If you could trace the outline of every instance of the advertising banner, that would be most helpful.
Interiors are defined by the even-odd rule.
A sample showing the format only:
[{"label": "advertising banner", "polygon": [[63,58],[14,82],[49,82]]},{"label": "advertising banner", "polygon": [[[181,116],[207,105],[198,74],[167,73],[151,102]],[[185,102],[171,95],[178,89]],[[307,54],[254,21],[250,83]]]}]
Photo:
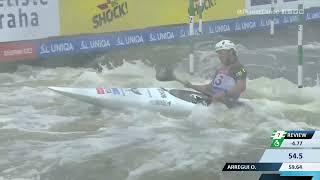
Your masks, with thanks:
[{"label": "advertising banner", "polygon": [[35,43],[27,42],[16,42],[12,43],[0,43],[0,62],[4,62],[20,60],[36,59],[38,57],[37,46]]},{"label": "advertising banner", "polygon": [[[104,0],[66,0],[60,2],[61,35],[70,35],[91,33],[117,32],[122,31],[140,29],[151,27],[167,26],[170,25],[184,24],[188,23],[188,13],[189,1],[185,0]],[[245,0],[204,0],[204,6],[203,21],[209,21],[227,19],[239,17],[236,10],[245,8]],[[197,4],[199,0],[194,1]]]},{"label": "advertising banner", "polygon": [[56,36],[60,35],[59,8],[59,0],[0,0],[0,42],[36,39],[45,38],[52,36]]},{"label": "advertising banner", "polygon": [[59,55],[74,54],[90,52],[105,51],[110,48],[111,44],[112,41],[113,43],[113,37],[109,36],[83,36],[85,37],[70,38],[66,39],[56,40],[46,42],[42,42],[40,43],[38,48],[39,56],[44,57],[57,56]]},{"label": "advertising banner", "polygon": [[85,53],[94,52],[106,52],[111,49],[116,48],[123,48],[127,47],[141,44],[157,42],[165,40],[170,40],[187,37],[188,35],[188,26],[176,26],[174,27],[167,27],[150,29],[143,31],[134,31],[118,33],[110,35],[99,35],[85,36],[58,40],[48,41],[44,41],[40,43],[38,48],[39,56],[42,57],[56,56],[60,55],[71,54]]},{"label": "advertising banner", "polygon": [[[74,54],[94,52],[106,52],[109,50],[116,48],[123,48],[148,43],[152,43],[167,40],[175,40],[188,37],[189,25],[187,24],[174,26],[150,28],[146,29],[127,32],[110,33],[94,35],[87,35],[50,40],[43,40],[38,47],[39,57],[45,57],[56,56],[68,54]],[[274,18],[271,14],[265,16],[260,16],[250,17],[244,16],[240,18],[221,21],[211,22],[204,23],[203,30],[204,28],[204,34],[213,34],[237,32],[248,32],[260,29],[270,28],[270,20],[274,19],[276,27],[277,26],[294,23],[298,20],[298,15],[282,15]],[[306,21],[313,21],[320,20],[320,9],[311,9],[306,11],[306,15],[305,17]],[[196,31],[197,33],[197,26]]]}]

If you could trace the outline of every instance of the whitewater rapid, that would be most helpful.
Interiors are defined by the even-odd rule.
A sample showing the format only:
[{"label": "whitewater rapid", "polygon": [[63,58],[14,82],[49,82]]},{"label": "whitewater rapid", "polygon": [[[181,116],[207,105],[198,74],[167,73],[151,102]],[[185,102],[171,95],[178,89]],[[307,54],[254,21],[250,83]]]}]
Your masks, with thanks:
[{"label": "whitewater rapid", "polygon": [[[232,179],[236,178],[230,173],[222,173],[221,170],[226,162],[237,162],[241,161],[254,162],[258,161],[264,150],[270,146],[272,130],[320,129],[320,87],[312,86],[298,89],[296,84],[285,77],[270,77],[261,75],[260,69],[250,68],[251,73],[256,74],[257,78],[249,77],[246,92],[243,97],[250,99],[250,105],[255,108],[252,112],[244,108],[229,110],[220,104],[209,108],[199,107],[195,108],[189,117],[172,117],[142,109],[133,109],[125,111],[114,111],[103,109],[59,95],[47,89],[48,86],[89,87],[163,87],[184,88],[178,82],[160,82],[155,79],[155,73],[153,68],[138,61],[134,64],[125,61],[124,65],[112,70],[104,69],[101,73],[89,68],[72,68],[68,67],[52,68],[36,67],[21,65],[15,73],[0,73],[0,179],[70,179],[85,180],[89,179],[136,180],[148,180],[173,179],[177,180],[212,179]],[[202,83],[209,82],[210,67],[215,68],[219,63],[207,60],[216,56],[212,51],[200,50],[195,53],[199,60],[199,71],[193,76],[183,71],[181,67],[177,69],[177,76],[181,77],[195,83]],[[275,51],[290,52],[294,47],[285,47],[252,51],[243,47],[242,57],[249,57],[249,54],[269,54],[276,62],[280,59]],[[291,69],[291,64],[284,64],[284,72]],[[309,48],[317,48],[320,44],[310,43]],[[249,179],[245,176],[240,176],[236,179]],[[249,63],[258,66],[261,62]],[[320,63],[314,60],[315,65]],[[317,58],[320,54],[314,54]]]}]

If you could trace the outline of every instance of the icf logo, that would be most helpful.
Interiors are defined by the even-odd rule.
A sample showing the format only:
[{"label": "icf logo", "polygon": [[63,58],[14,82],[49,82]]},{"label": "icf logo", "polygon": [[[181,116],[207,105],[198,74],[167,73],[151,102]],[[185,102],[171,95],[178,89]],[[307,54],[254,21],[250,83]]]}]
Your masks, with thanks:
[{"label": "icf logo", "polygon": [[286,136],[287,132],[285,131],[273,131],[271,138],[272,138],[272,142],[271,147],[276,148],[281,147],[282,142],[283,144],[284,139]]},{"label": "icf logo", "polygon": [[273,131],[271,138],[274,140],[275,139],[284,139],[287,133],[286,131]]}]

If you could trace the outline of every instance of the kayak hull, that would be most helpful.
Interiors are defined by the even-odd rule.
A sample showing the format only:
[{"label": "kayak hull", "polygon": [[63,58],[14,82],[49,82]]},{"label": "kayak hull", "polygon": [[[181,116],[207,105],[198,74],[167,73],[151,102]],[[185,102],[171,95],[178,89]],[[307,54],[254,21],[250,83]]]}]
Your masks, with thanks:
[{"label": "kayak hull", "polygon": [[[187,114],[191,112],[193,107],[198,103],[193,103],[176,97],[169,93],[170,90],[161,88],[79,88],[57,87],[47,87],[51,90],[68,97],[85,102],[105,108],[112,109],[121,109],[136,108],[173,114]],[[194,94],[198,94],[197,92],[189,91],[185,91]]]},{"label": "kayak hull", "polygon": [[[121,110],[122,109],[128,109],[133,108],[159,112],[170,114],[181,115],[190,114],[195,106],[201,106],[205,107],[208,106],[207,97],[200,93],[188,90],[160,88],[91,88],[81,88],[59,87],[47,87],[51,90],[68,97],[88,103],[104,108]],[[241,99],[235,107],[240,106],[246,106],[248,101],[245,99]]]}]

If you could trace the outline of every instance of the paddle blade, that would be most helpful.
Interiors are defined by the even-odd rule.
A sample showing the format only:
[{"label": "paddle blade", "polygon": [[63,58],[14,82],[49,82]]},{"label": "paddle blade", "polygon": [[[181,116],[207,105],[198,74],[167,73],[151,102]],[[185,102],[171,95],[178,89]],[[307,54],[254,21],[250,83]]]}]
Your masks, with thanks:
[{"label": "paddle blade", "polygon": [[175,76],[173,72],[173,69],[167,65],[157,65],[155,66],[156,74],[156,79],[159,81],[172,81],[176,80]]}]

